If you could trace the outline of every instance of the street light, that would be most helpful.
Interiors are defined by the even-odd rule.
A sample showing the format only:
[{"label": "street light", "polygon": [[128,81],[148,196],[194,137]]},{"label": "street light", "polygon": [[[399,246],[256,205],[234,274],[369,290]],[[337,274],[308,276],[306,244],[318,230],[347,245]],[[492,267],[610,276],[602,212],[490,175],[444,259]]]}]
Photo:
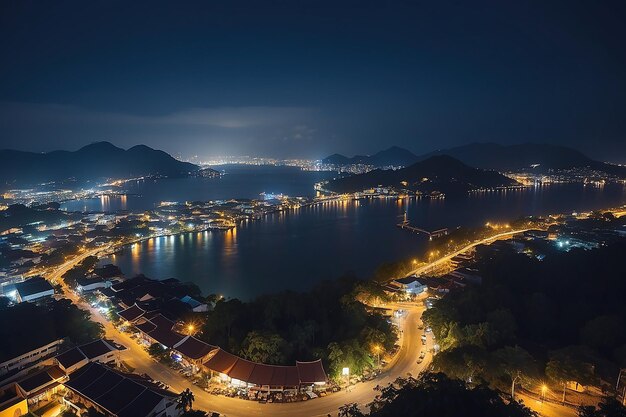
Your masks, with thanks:
[{"label": "street light", "polygon": [[542,403],[544,402],[547,389],[547,387],[544,383],[541,388],[542,398],[541,396]]},{"label": "street light", "polygon": [[349,367],[344,367],[342,370],[342,375],[346,377],[346,382],[348,388],[349,385],[349,376],[350,372]]}]

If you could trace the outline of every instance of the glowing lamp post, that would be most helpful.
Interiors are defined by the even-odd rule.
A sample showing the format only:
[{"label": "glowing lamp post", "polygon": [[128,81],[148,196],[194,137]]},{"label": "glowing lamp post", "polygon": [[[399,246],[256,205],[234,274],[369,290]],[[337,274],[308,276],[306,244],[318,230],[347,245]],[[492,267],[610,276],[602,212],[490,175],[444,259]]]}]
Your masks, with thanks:
[{"label": "glowing lamp post", "polygon": [[541,394],[542,394],[541,398],[542,404],[545,400],[546,392],[547,391],[547,387],[544,383],[541,388]]},{"label": "glowing lamp post", "polygon": [[344,367],[342,370],[342,375],[346,377],[346,383],[348,387],[349,385],[349,378],[350,372],[349,367]]}]

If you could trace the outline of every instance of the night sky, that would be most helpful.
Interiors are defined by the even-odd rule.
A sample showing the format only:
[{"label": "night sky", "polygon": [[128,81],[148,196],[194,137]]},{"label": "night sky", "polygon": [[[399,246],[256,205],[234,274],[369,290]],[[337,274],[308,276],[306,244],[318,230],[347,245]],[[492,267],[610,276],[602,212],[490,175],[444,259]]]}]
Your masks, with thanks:
[{"label": "night sky", "polygon": [[600,159],[626,162],[626,2],[578,1],[409,2],[375,1],[342,2],[306,1],[120,1],[34,2],[26,0],[4,0],[0,7],[0,147],[39,151],[74,149],[94,141],[107,140],[123,148],[142,143],[181,156],[248,155],[321,157],[331,153],[371,153],[392,145],[404,146],[416,153],[479,141],[504,143],[541,142],[570,145]]}]

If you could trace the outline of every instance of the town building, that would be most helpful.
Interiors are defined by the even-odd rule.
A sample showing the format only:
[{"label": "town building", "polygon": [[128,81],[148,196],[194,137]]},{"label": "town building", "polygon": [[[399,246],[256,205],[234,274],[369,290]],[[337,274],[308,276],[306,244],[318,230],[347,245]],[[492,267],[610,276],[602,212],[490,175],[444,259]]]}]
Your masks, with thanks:
[{"label": "town building", "polygon": [[92,407],[107,417],[172,417],[178,415],[176,394],[159,389],[149,381],[136,375],[122,373],[99,363],[94,362],[83,367],[71,374],[65,385],[68,391],[63,400],[64,404],[79,412]]},{"label": "town building", "polygon": [[113,366],[117,364],[119,360],[117,356],[118,350],[111,342],[101,339],[75,347],[60,354],[54,358],[55,363],[65,372],[69,374],[74,371],[91,362],[98,362]]},{"label": "town building", "polygon": [[311,391],[314,385],[324,385],[328,381],[321,360],[310,362],[296,362],[296,366],[279,366],[256,363],[242,358],[218,348],[212,352],[209,358],[204,364],[207,369],[218,374],[222,380],[227,381],[233,385],[251,388],[255,387],[263,391]]},{"label": "town building", "polygon": [[13,417],[27,415],[28,413],[28,406],[26,398],[19,391],[15,383],[0,388],[0,417]]},{"label": "town building", "polygon": [[50,283],[42,277],[35,277],[15,284],[16,298],[16,302],[28,302],[37,301],[44,298],[53,296],[55,292],[54,289]]},{"label": "town building", "polygon": [[181,298],[181,301],[189,305],[191,308],[193,312],[206,312],[210,309],[209,308],[208,304],[198,301],[188,295],[184,296],[186,297]]},{"label": "town building", "polygon": [[407,277],[394,280],[393,283],[399,287],[403,291],[408,295],[416,295],[420,294],[424,292],[428,289],[427,284],[425,280],[414,276]]},{"label": "town building", "polygon": [[5,379],[4,376],[8,374],[16,372],[23,369],[29,368],[44,359],[50,357],[56,353],[63,342],[63,340],[61,339],[52,338],[42,345],[32,348],[28,347],[26,350],[22,350],[16,355],[14,351],[13,354],[5,355],[3,351],[0,355],[0,378]]}]

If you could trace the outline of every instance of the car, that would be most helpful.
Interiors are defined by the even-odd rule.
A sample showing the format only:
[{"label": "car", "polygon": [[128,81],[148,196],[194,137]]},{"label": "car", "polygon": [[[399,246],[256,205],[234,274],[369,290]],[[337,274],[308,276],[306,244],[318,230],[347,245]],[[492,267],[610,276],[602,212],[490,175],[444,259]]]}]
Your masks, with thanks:
[{"label": "car", "polygon": [[425,356],[426,354],[423,350],[420,354],[420,359],[423,359]]},{"label": "car", "polygon": [[419,326],[418,324],[418,329],[421,330],[425,329],[424,328],[424,326],[420,324]]},{"label": "car", "polygon": [[427,329],[424,331],[428,332],[432,332],[432,328],[430,326],[425,328]]},{"label": "car", "polygon": [[422,359],[418,359],[416,363],[418,364],[418,365],[422,363],[424,361]]},{"label": "car", "polygon": [[422,345],[426,345],[426,340],[424,339],[422,339]]}]

